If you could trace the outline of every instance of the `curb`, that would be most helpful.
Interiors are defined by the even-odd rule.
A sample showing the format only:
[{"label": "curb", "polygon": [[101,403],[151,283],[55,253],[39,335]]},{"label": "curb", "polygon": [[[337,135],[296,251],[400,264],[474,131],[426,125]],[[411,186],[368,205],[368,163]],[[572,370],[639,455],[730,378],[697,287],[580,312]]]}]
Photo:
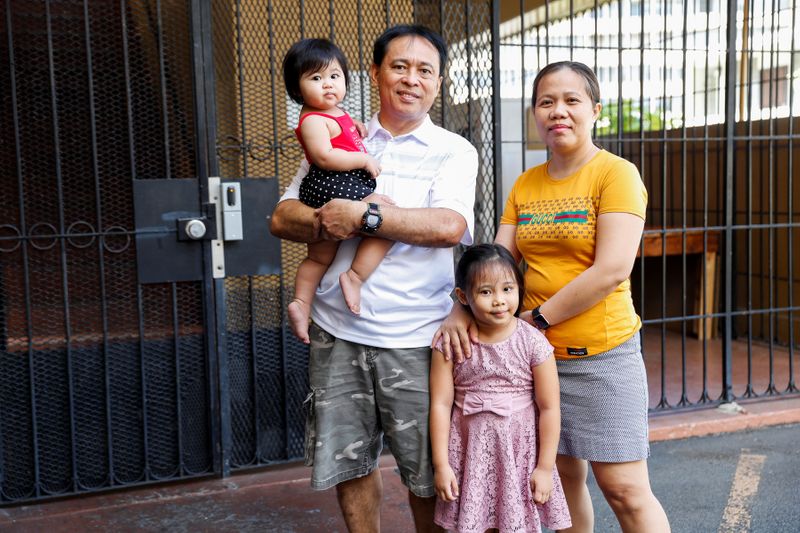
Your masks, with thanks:
[{"label": "curb", "polygon": [[776,425],[780,425],[800,422],[800,398],[787,399],[756,402],[742,406],[735,403],[722,405],[716,408],[705,410],[651,417],[649,423],[649,441],[655,442],[739,431]]}]

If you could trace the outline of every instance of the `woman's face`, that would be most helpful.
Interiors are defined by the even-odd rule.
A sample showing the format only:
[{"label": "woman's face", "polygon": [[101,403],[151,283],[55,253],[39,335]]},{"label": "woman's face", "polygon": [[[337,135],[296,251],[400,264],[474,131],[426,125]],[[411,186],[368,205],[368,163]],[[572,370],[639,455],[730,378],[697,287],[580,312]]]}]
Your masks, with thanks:
[{"label": "woman's face", "polygon": [[534,115],[540,137],[553,152],[569,152],[584,147],[587,143],[591,144],[591,133],[594,123],[599,116],[601,105],[593,102],[587,91],[585,79],[579,74],[568,68],[563,68],[547,75],[539,81],[535,103]]}]

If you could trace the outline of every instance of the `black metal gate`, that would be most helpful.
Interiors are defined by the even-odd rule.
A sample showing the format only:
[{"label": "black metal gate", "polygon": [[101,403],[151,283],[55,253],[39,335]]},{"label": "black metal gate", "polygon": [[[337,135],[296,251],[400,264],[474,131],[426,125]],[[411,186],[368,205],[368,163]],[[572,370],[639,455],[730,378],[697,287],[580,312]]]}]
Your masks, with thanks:
[{"label": "black metal gate", "polygon": [[[345,105],[354,116],[365,121],[378,106],[367,77],[373,39],[392,23],[420,21],[442,32],[451,47],[451,60],[432,119],[472,140],[481,159],[475,220],[478,240],[490,240],[495,230],[495,106],[492,26],[496,1],[333,1],[143,0],[117,2],[1,0],[0,11],[0,198],[0,505],[90,491],[205,475],[297,459],[302,447],[301,401],[306,387],[306,350],[284,328],[284,310],[304,248],[270,240],[265,217],[302,156],[291,130],[299,114],[285,96],[278,66],[289,44],[304,36],[329,36],[345,49],[354,77]],[[225,187],[238,191],[244,241],[226,233]],[[206,232],[196,240],[184,233],[193,220]]]}]

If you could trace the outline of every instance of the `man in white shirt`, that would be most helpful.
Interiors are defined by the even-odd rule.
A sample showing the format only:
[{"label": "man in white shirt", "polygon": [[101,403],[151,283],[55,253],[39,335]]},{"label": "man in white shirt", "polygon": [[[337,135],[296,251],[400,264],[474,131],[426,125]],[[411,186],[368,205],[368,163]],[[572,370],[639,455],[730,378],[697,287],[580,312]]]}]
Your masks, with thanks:
[{"label": "man in white shirt", "polygon": [[[417,531],[433,531],[434,496],[428,430],[428,374],[433,333],[452,306],[453,272],[452,245],[472,243],[474,196],[478,162],[476,149],[461,137],[434,125],[427,114],[440,90],[447,49],[440,35],[421,26],[394,26],[376,39],[370,76],[380,95],[380,111],[370,120],[364,145],[382,166],[376,192],[392,198],[394,206],[335,198],[316,211],[298,201],[299,187],[308,167],[305,161],[273,213],[270,231],[279,237],[308,243],[322,238],[342,241],[337,255],[320,284],[313,303],[309,371],[311,391],[307,399],[306,462],[313,465],[312,487],[321,490],[334,485],[349,531],[379,531],[382,480],[377,466],[384,434],[398,465],[403,483],[409,488],[409,499]],[[382,262],[361,287],[361,315],[351,314],[338,287],[339,275],[350,268],[361,233],[396,241]]]}]

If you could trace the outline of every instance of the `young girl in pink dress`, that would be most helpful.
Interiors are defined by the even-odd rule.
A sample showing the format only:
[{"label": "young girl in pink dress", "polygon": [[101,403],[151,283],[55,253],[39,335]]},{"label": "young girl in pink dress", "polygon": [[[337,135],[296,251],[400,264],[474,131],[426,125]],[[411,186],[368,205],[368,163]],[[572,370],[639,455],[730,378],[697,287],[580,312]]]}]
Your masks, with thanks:
[{"label": "young girl in pink dress", "polygon": [[523,279],[510,253],[501,245],[483,244],[467,249],[456,268],[456,295],[461,304],[469,308],[478,326],[479,341],[472,346],[472,357],[457,365],[446,359],[437,345],[432,358],[430,381],[431,400],[430,427],[437,499],[435,522],[442,527],[462,533],[482,533],[488,529],[497,529],[502,532],[540,532],[542,526],[554,529],[569,528],[571,521],[555,463],[560,430],[559,386],[553,348],[539,330],[517,318],[523,293]]},{"label": "young girl in pink dress", "polygon": [[[376,159],[367,153],[353,120],[339,105],[345,96],[348,80],[348,69],[345,56],[337,46],[325,39],[302,39],[291,46],[283,61],[283,71],[287,92],[294,101],[302,105],[299,122],[295,132],[310,165],[309,172],[300,185],[299,199],[305,204],[318,209],[333,198],[364,199],[376,203],[385,203],[386,199],[376,197],[366,198],[374,191],[380,167]],[[317,286],[336,255],[339,243],[325,240],[308,244],[308,254],[298,268],[295,284],[295,297],[286,308],[292,332],[304,343],[309,343],[308,333],[311,304]],[[361,286],[382,261],[393,242],[375,237],[365,237],[360,244],[350,269],[339,276],[340,286],[347,306],[355,315],[360,313]]]}]

